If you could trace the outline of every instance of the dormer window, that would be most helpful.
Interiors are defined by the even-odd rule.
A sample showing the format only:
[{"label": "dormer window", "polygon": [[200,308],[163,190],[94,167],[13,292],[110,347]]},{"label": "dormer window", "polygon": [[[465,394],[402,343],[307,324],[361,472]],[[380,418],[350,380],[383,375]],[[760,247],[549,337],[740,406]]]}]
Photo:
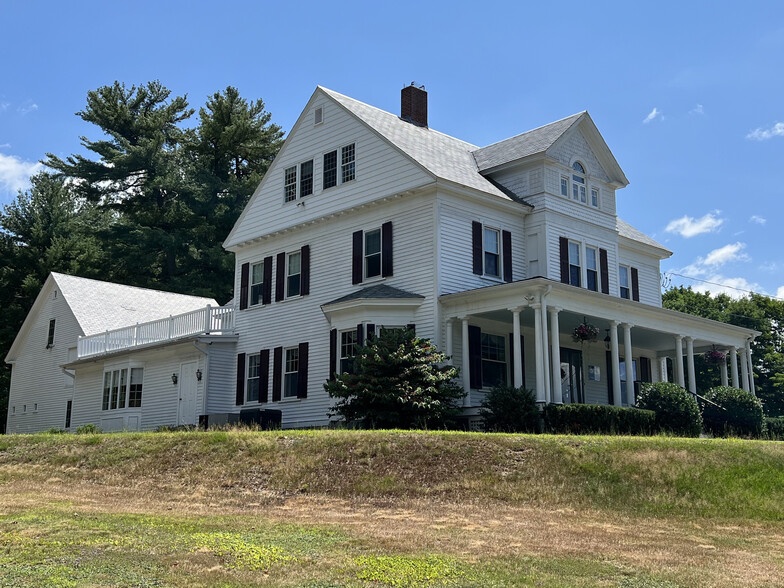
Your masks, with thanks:
[{"label": "dormer window", "polygon": [[572,199],[583,203],[587,203],[586,190],[585,169],[579,161],[575,161],[572,166],[573,171],[572,178]]}]

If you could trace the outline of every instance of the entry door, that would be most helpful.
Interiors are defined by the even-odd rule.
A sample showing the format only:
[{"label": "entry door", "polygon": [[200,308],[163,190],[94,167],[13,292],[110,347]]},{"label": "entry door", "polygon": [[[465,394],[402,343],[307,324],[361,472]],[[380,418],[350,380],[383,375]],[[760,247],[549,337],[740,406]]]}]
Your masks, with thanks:
[{"label": "entry door", "polygon": [[197,407],[196,398],[197,388],[196,371],[198,366],[198,362],[181,363],[179,381],[179,401],[178,424],[183,425],[195,425],[197,422]]},{"label": "entry door", "polygon": [[574,403],[584,403],[582,372],[582,355],[581,351],[567,348],[560,348],[560,357],[561,361],[560,366],[562,395],[562,399],[565,404]]}]

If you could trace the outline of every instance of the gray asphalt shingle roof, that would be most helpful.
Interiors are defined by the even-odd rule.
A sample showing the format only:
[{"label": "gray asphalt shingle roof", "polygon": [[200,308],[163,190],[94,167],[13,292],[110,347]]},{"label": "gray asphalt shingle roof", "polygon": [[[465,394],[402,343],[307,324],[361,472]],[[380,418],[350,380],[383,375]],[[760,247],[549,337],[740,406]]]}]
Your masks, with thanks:
[{"label": "gray asphalt shingle roof", "polygon": [[479,147],[426,127],[420,127],[404,121],[397,116],[326,88],[320,87],[323,91],[436,177],[469,187],[510,200],[509,196],[480,174],[472,153]]},{"label": "gray asphalt shingle roof", "polygon": [[367,287],[329,302],[322,306],[326,306],[347,301],[365,299],[424,299],[424,296],[418,294],[412,293],[384,284],[380,284]]},{"label": "gray asphalt shingle roof", "polygon": [[473,154],[479,170],[482,171],[532,155],[545,152],[569,129],[582,117],[584,113],[578,113],[563,119],[526,132],[479,149],[475,150]]},{"label": "gray asphalt shingle roof", "polygon": [[52,272],[52,276],[85,334],[89,335],[159,319],[191,311],[211,305],[216,307],[220,305],[213,299],[179,294],[118,284]]},{"label": "gray asphalt shingle roof", "polygon": [[671,254],[673,253],[653,239],[627,223],[621,219],[617,217],[617,229],[620,236],[654,247],[661,249]]}]

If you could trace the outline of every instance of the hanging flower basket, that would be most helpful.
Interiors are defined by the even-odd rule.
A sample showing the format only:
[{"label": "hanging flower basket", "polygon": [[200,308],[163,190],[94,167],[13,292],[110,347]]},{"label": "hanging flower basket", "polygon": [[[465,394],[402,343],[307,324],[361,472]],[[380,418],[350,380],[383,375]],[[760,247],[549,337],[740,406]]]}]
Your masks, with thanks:
[{"label": "hanging flower basket", "polygon": [[583,322],[574,329],[572,337],[574,341],[579,343],[592,342],[597,340],[599,333],[599,329],[593,325],[586,322]]},{"label": "hanging flower basket", "polygon": [[714,346],[712,349],[704,354],[704,357],[707,362],[713,364],[720,364],[726,361],[726,354],[718,350]]}]

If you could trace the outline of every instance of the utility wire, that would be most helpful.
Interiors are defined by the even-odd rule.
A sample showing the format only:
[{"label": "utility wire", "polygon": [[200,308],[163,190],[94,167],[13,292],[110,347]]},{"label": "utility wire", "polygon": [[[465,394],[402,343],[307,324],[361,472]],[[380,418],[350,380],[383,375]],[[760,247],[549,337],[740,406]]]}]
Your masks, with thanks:
[{"label": "utility wire", "polygon": [[665,275],[672,275],[695,281],[731,289],[750,294],[754,294],[767,297],[773,299],[773,300],[784,301],[784,298],[763,294],[749,290],[744,289],[715,282],[681,274],[673,271],[665,272]]}]

